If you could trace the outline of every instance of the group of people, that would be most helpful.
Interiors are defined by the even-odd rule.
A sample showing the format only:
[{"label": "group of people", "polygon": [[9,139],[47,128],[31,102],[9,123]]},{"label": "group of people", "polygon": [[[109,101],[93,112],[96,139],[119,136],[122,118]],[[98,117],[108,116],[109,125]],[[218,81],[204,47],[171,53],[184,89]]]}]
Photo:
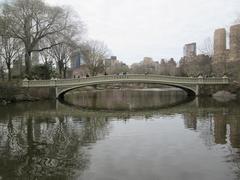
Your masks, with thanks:
[{"label": "group of people", "polygon": [[[122,72],[120,73],[116,73],[113,75],[118,76],[126,76],[127,74],[127,72]],[[91,76],[87,73],[85,76],[87,78]],[[104,75],[106,76],[109,74],[106,72],[104,72]],[[150,73],[148,72],[143,73],[146,75],[147,75]],[[77,78],[75,76],[74,74],[74,78]],[[80,78],[80,76],[77,77]]]},{"label": "group of people", "polygon": [[118,76],[119,75],[127,75],[127,72],[122,72],[120,73],[113,74]]}]

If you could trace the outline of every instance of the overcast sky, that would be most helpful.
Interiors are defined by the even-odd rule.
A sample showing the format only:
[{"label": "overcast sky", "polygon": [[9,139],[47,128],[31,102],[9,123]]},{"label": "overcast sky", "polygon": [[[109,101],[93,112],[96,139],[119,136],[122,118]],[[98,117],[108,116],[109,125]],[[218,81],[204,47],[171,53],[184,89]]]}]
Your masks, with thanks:
[{"label": "overcast sky", "polygon": [[240,0],[46,0],[48,3],[56,5],[68,5],[77,11],[87,27],[88,32],[87,34],[89,38],[104,41],[111,51],[113,55],[116,55],[119,59],[128,64],[142,60],[145,56],[154,58],[154,60],[159,60],[162,58],[174,58],[178,61],[183,53],[183,47],[185,43],[197,42],[199,47],[207,37],[212,37],[213,33],[216,28],[224,27],[229,28],[229,26],[236,18],[240,13]]}]

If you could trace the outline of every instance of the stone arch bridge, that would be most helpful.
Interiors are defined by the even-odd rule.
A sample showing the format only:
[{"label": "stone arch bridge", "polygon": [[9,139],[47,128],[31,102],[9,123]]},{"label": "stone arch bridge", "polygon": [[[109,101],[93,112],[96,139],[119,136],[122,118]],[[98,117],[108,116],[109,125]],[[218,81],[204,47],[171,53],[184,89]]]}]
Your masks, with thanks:
[{"label": "stone arch bridge", "polygon": [[181,77],[171,76],[153,75],[147,74],[149,75],[139,74],[129,74],[127,75],[113,75],[99,76],[83,78],[73,79],[63,79],[41,80],[23,80],[22,86],[28,88],[43,88],[41,87],[50,88],[55,88],[55,95],[54,93],[55,98],[64,98],[64,94],[69,91],[79,88],[89,86],[102,85],[106,84],[133,83],[138,83],[155,84],[166,85],[179,88],[185,90],[189,96],[196,96],[209,94],[209,90],[206,90],[206,87],[215,87],[214,89],[220,90],[227,85],[231,84],[229,80],[226,76],[218,78],[214,77],[210,78],[203,78],[202,76],[196,77]]}]

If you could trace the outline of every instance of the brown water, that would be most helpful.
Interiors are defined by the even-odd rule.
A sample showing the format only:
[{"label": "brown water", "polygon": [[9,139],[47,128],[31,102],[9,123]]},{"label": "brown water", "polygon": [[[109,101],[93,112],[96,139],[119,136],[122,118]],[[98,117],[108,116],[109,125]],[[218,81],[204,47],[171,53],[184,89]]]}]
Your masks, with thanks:
[{"label": "brown water", "polygon": [[187,94],[183,91],[173,88],[167,88],[163,89],[119,89],[111,90],[113,89],[105,90],[99,90],[75,91],[71,91],[65,95],[64,101],[70,104],[83,108],[89,109],[112,110],[140,110],[165,108],[177,105],[182,103],[187,100]]},{"label": "brown water", "polygon": [[[29,103],[22,103],[0,107],[0,179],[43,179],[70,180],[74,179],[87,180],[160,180],[231,180],[240,178],[240,113],[239,102],[220,103],[210,98],[204,99],[198,99],[182,104],[178,101],[183,98],[179,92],[170,92],[167,96],[166,92],[155,91],[151,93],[144,91],[130,92],[119,92],[117,99],[112,101],[114,92],[108,92],[109,96],[102,97],[105,92],[98,92],[94,109],[75,98],[71,103],[79,106],[69,106],[53,101],[48,101]],[[120,98],[124,93],[128,98],[135,96],[125,104],[128,106],[121,106],[121,111],[109,111],[110,107],[114,108],[115,100],[123,100]],[[87,100],[85,95],[75,94],[81,101],[84,95],[86,102],[91,102],[91,98]],[[172,99],[163,104],[164,99]],[[83,105],[89,109],[82,109],[80,105]],[[101,108],[99,104],[106,104]],[[131,111],[124,109],[130,107]],[[100,103],[103,99],[105,103]],[[94,110],[95,106],[99,110]],[[107,111],[101,109],[108,109]]]}]

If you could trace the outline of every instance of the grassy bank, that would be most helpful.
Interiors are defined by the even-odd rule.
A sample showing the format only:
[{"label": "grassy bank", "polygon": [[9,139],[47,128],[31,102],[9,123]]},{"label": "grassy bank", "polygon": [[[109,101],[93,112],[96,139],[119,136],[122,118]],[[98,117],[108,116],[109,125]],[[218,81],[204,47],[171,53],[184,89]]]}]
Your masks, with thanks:
[{"label": "grassy bank", "polygon": [[20,86],[20,82],[14,81],[16,82],[0,82],[0,104],[3,105],[7,104],[12,103],[23,101],[33,101],[38,99],[33,97],[29,96],[27,89],[23,88]]},{"label": "grassy bank", "polygon": [[3,103],[8,103],[17,101],[15,100],[15,96],[21,92],[21,87],[20,87],[18,82],[0,82],[0,101]]}]

